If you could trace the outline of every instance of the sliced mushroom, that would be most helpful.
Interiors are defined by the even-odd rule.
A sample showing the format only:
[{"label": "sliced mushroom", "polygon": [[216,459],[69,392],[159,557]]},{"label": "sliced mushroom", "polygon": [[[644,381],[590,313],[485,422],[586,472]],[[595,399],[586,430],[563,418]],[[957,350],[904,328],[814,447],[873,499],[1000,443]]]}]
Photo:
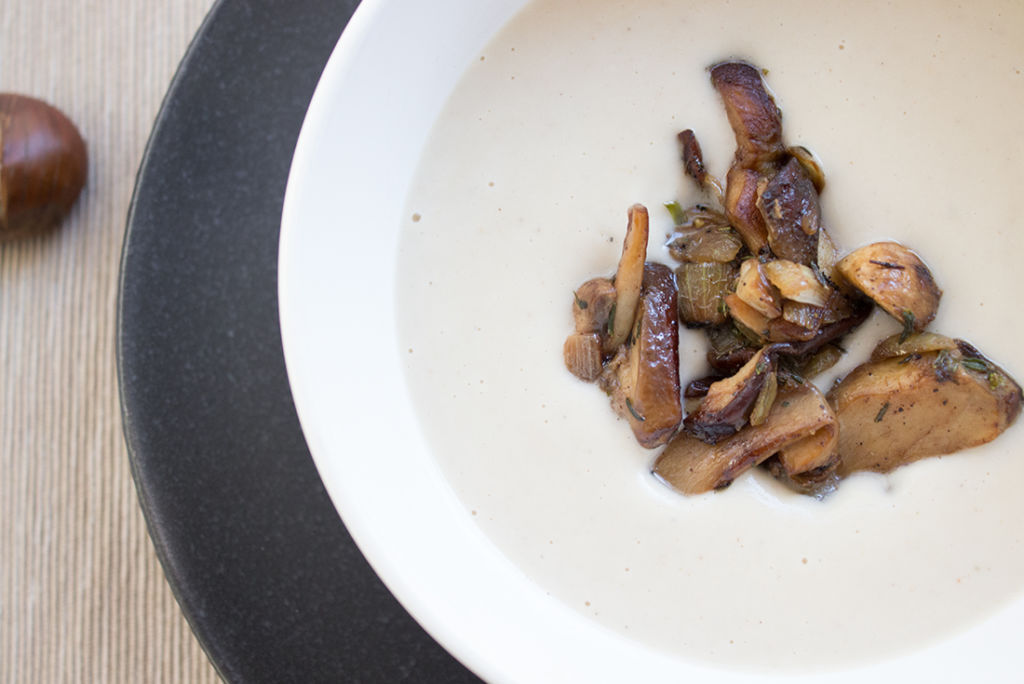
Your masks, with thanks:
[{"label": "sliced mushroom", "polygon": [[656,461],[653,470],[655,475],[684,494],[697,494],[726,487],[745,471],[777,453],[790,453],[783,469],[794,468],[791,477],[798,478],[802,472],[813,473],[822,468],[827,470],[834,453],[832,436],[837,430],[837,418],[820,392],[811,385],[803,384],[781,390],[765,422],[759,426],[748,426],[724,440],[714,444],[709,444],[684,431],[677,433]]},{"label": "sliced mushroom", "polygon": [[616,299],[610,319],[610,325],[604,348],[605,353],[612,353],[625,342],[629,335],[632,324],[636,317],[642,284],[648,240],[649,222],[647,209],[643,205],[635,204],[628,210],[628,224],[621,257],[614,281],[616,292]]},{"label": "sliced mushroom", "polygon": [[818,195],[812,182],[797,159],[792,158],[766,184],[758,199],[758,206],[763,216],[767,231],[767,239],[771,250],[777,257],[808,266],[815,262],[818,252],[818,235],[821,222]]},{"label": "sliced mushroom", "polygon": [[830,294],[829,288],[820,281],[811,267],[784,259],[777,259],[764,263],[763,272],[770,283],[777,288],[782,297],[789,300],[818,307],[824,307],[828,305]]},{"label": "sliced mushroom", "polygon": [[704,163],[701,148],[693,131],[688,129],[678,133],[678,140],[680,144],[681,156],[686,173],[693,178],[701,189],[707,191],[721,204],[723,194],[721,185],[717,178],[707,172]]},{"label": "sliced mushroom", "polygon": [[745,168],[760,170],[774,163],[785,151],[782,141],[781,112],[766,88],[760,70],[752,65],[744,62],[732,61],[716,64],[710,68],[711,82],[721,96],[729,122],[734,132],[737,144],[736,165]]},{"label": "sliced mushroom", "polygon": [[627,420],[639,443],[644,447],[653,448],[665,443],[674,433],[682,419],[681,392],[679,379],[677,293],[672,271],[666,265],[649,263],[645,265],[642,289],[636,321],[631,325],[627,343],[608,365],[601,379],[602,385],[611,397],[613,409]]},{"label": "sliced mushroom", "polygon": [[576,333],[584,334],[589,333],[606,334],[611,314],[615,304],[617,295],[615,287],[609,278],[594,278],[584,283],[574,292],[573,313]]},{"label": "sliced mushroom", "polygon": [[911,353],[865,363],[855,369],[830,391],[828,397],[839,418],[839,474],[843,476],[861,470],[884,472],[928,456],[947,454],[991,441],[1015,420],[1021,407],[1021,388],[1011,377],[968,344],[958,340],[956,348]]},{"label": "sliced mushroom", "polygon": [[871,357],[872,361],[903,357],[914,354],[920,354],[945,350],[951,351],[960,348],[957,340],[935,333],[927,331],[906,336],[902,334],[893,335],[881,341],[872,352]]},{"label": "sliced mushroom", "polygon": [[913,251],[896,242],[879,242],[859,248],[842,259],[837,265],[837,270],[847,281],[873,300],[885,311],[904,324],[908,332],[920,332],[934,319],[942,293],[928,268]]},{"label": "sliced mushroom", "polygon": [[762,176],[756,171],[734,165],[727,174],[724,208],[730,223],[736,230],[751,253],[759,256],[768,252],[768,234],[764,218],[758,206],[758,189]]},{"label": "sliced mushroom", "polygon": [[707,394],[697,410],[687,415],[683,423],[685,430],[700,440],[712,444],[719,442],[734,434],[746,425],[757,401],[775,368],[775,360],[766,347],[760,350],[732,376],[711,384]]}]

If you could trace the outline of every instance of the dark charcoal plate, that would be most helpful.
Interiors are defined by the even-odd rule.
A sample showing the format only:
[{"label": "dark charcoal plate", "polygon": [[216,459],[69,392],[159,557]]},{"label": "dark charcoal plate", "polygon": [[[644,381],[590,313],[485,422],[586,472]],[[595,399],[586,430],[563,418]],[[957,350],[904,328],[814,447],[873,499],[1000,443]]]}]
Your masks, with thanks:
[{"label": "dark charcoal plate", "polygon": [[140,170],[125,239],[119,307],[118,353],[125,432],[141,504],[166,575],[190,624],[220,673],[231,682],[400,681],[472,681],[476,679],[425,633],[382,585],[350,538],[326,494],[304,442],[290,394],[281,347],[276,295],[277,251],[280,215],[293,148],[312,92],[335,43],[357,4],[357,0],[222,0],[215,5],[187,53],[169,90]]}]

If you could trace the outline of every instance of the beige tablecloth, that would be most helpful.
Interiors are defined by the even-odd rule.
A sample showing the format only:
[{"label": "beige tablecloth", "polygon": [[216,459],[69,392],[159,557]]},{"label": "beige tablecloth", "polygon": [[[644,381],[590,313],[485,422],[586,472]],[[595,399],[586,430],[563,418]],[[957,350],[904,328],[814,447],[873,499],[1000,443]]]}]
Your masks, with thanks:
[{"label": "beige tablecloth", "polygon": [[71,218],[55,236],[0,246],[0,684],[31,682],[211,682],[219,681],[176,605],[149,540],[134,489],[122,435],[115,365],[115,309],[120,249],[135,175],[155,116],[176,67],[213,0],[0,0],[0,90],[36,95],[62,108],[79,126],[90,148],[89,183]]}]

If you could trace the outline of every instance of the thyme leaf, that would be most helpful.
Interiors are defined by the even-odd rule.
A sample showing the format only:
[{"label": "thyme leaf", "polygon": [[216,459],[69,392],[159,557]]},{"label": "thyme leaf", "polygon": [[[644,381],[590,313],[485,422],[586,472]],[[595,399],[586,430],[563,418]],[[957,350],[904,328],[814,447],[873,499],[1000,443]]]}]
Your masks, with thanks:
[{"label": "thyme leaf", "polygon": [[882,406],[874,419],[875,423],[881,422],[890,405],[890,404],[887,400]]},{"label": "thyme leaf", "polygon": [[991,370],[988,363],[981,359],[969,357],[962,358],[962,364],[969,369],[981,373],[987,373]]},{"label": "thyme leaf", "polygon": [[914,314],[908,310],[903,310],[902,315],[904,326],[903,330],[899,338],[899,344],[903,343],[914,333],[915,318]]},{"label": "thyme leaf", "polygon": [[641,422],[645,422],[645,417],[639,414],[635,409],[630,398],[627,397],[625,401],[626,406],[629,411],[635,419]]}]

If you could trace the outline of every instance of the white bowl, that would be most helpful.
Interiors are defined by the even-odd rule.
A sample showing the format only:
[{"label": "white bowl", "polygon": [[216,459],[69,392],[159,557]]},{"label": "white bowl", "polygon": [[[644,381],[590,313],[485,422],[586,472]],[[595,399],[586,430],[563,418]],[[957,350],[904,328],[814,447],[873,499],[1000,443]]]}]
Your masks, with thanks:
[{"label": "white bowl", "polygon": [[[346,29],[324,73],[310,107],[295,154],[283,215],[279,276],[282,329],[288,371],[303,430],[324,483],[350,532],[383,581],[421,624],[462,662],[487,680],[527,682],[604,681],[783,681],[788,673],[772,668],[740,667],[687,657],[623,635],[559,600],[500,549],[467,512],[424,434],[403,368],[408,351],[400,347],[398,253],[402,227],[408,224],[405,202],[434,123],[468,67],[477,61],[494,35],[526,4],[523,0],[442,0],[424,4],[397,0],[364,0]],[[1024,664],[1017,648],[1016,628],[1024,622],[1024,603],[1010,602],[995,614],[907,653],[886,654],[885,660],[816,671],[815,681],[860,682],[868,678],[896,681],[978,681],[1010,672]],[[844,33],[841,14],[855,9],[827,11],[807,22],[822,29],[809,43],[828,42]],[[721,129],[710,137],[718,143],[717,164],[728,154]],[[551,347],[557,360],[564,329],[551,330]],[[715,3],[693,3],[693,14],[703,16]],[[786,109],[786,93],[780,95],[789,122],[803,115]],[[594,76],[622,64],[595,64]],[[613,225],[624,224],[625,204],[621,204]],[[678,69],[704,67],[680,62]]]}]

